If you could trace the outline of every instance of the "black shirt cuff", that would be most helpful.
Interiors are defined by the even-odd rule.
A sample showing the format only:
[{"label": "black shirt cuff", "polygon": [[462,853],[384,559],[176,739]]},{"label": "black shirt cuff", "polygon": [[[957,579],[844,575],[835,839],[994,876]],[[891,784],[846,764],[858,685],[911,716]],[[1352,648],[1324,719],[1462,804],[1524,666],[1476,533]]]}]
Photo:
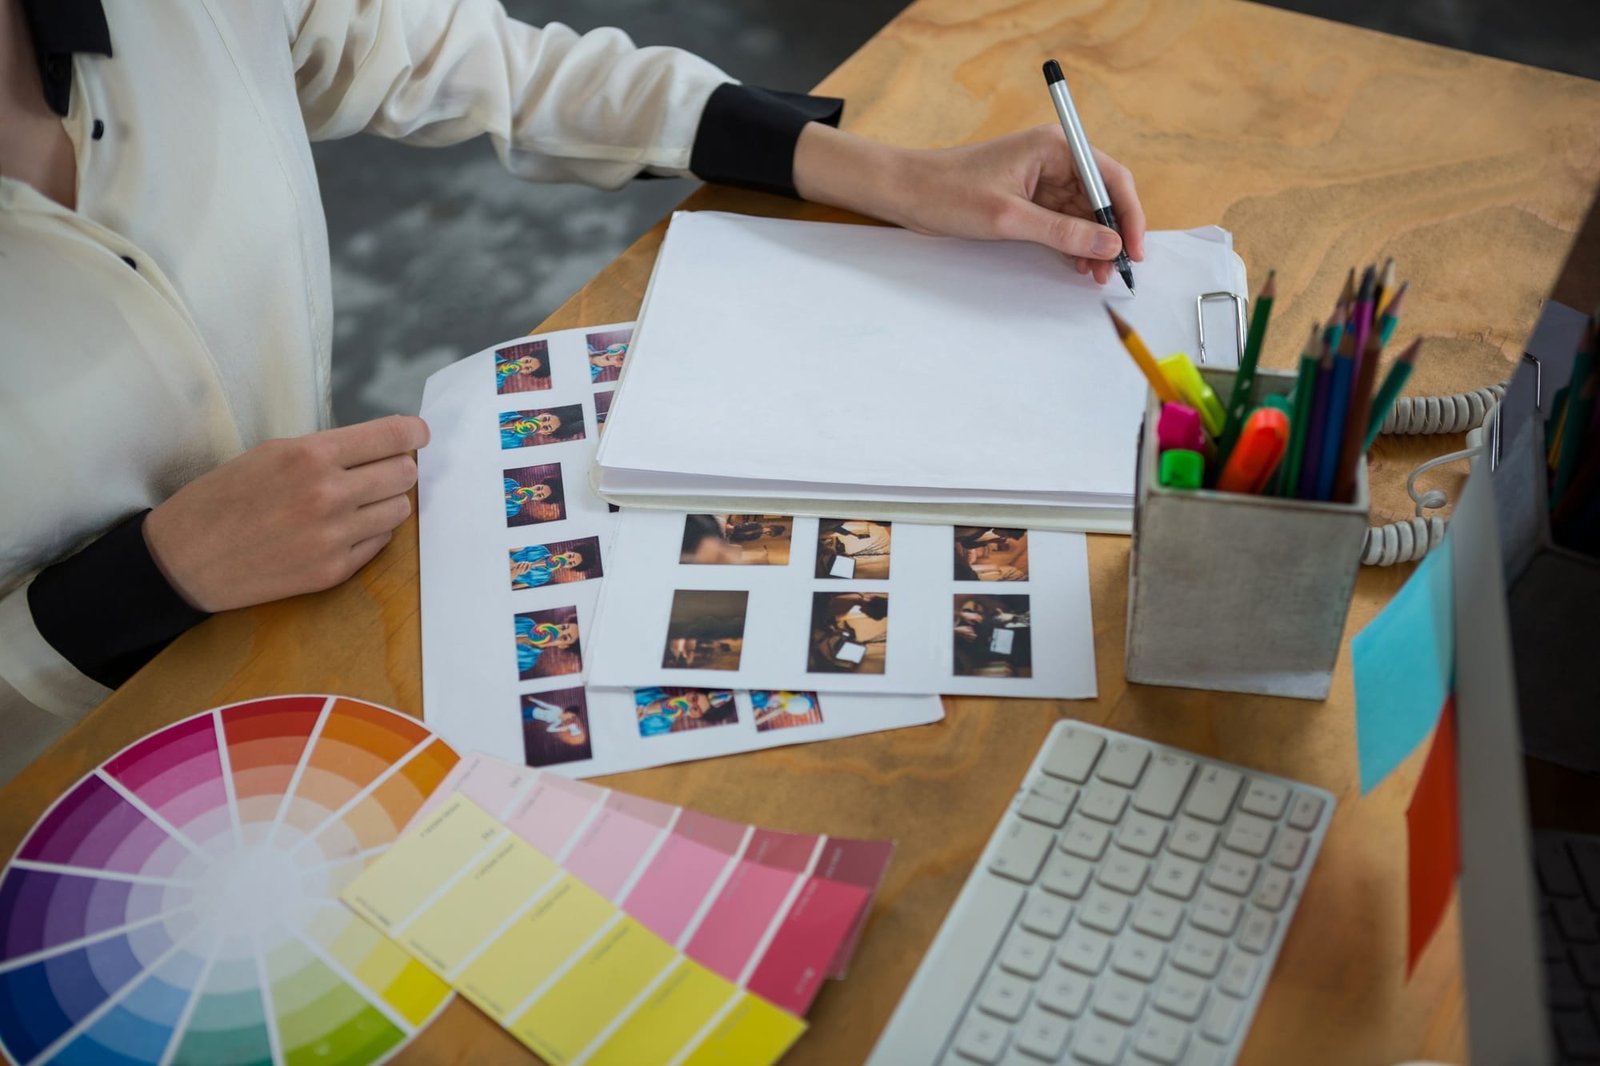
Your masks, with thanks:
[{"label": "black shirt cuff", "polygon": [[689,165],[692,173],[704,180],[797,197],[793,176],[793,160],[797,141],[805,124],[814,121],[837,127],[845,104],[842,99],[772,91],[733,83],[717,86],[708,99],[698,127]]},{"label": "black shirt cuff", "polygon": [[36,628],[49,644],[83,674],[108,687],[119,687],[176,637],[210,616],[186,602],[159,571],[141,532],[148,509],[127,518],[81,551],[44,569],[31,582],[27,599]]}]

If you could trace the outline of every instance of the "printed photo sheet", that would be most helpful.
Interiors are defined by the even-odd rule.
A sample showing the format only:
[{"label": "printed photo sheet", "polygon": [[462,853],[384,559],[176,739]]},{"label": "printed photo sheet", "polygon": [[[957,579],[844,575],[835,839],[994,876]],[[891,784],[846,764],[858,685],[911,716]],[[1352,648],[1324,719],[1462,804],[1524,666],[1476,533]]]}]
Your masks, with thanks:
[{"label": "printed photo sheet", "polygon": [[596,652],[588,666],[597,685],[716,686],[891,693],[932,693],[1086,699],[1096,692],[1085,539],[1082,534],[977,526],[946,526],[773,515],[705,515],[626,509],[619,515],[612,575],[603,591]]},{"label": "printed photo sheet", "polygon": [[588,472],[627,353],[631,324],[621,323],[513,339],[453,364],[428,379],[421,412],[431,428],[431,443],[419,452],[419,514],[425,716],[430,726],[459,746],[581,777],[937,721],[944,715],[938,699],[819,695],[815,686],[802,690],[748,693],[717,684],[704,688],[675,684],[606,690],[583,683],[596,646],[595,616],[599,589],[614,565],[611,541],[616,513],[589,488]]}]

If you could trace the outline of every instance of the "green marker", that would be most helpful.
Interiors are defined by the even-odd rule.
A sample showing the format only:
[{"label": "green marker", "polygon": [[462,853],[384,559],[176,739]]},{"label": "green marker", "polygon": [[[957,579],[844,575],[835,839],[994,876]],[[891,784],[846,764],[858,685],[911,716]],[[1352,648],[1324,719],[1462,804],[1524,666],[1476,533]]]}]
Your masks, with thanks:
[{"label": "green marker", "polygon": [[1218,443],[1219,465],[1225,464],[1254,401],[1254,378],[1275,294],[1275,270],[1269,275],[1257,299],[1244,351],[1241,356],[1229,401],[1225,428]]},{"label": "green marker", "polygon": [[1187,449],[1169,449],[1160,455],[1159,474],[1159,482],[1164,487],[1182,489],[1197,489],[1201,487],[1204,474],[1204,459],[1201,453]]}]

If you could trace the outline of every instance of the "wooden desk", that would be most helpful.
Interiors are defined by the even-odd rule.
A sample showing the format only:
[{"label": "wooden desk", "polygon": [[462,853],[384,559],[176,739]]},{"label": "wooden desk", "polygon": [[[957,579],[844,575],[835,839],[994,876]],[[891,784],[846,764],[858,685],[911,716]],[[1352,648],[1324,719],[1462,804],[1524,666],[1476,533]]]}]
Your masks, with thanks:
[{"label": "wooden desk", "polygon": [[[1600,85],[1255,6],[1226,2],[920,0],[818,87],[849,98],[848,127],[904,145],[958,144],[1053,119],[1038,67],[1046,56],[1060,58],[1097,144],[1134,167],[1152,225],[1172,229],[1216,222],[1231,229],[1255,280],[1276,266],[1280,290],[1267,365],[1290,366],[1289,346],[1331,303],[1347,266],[1394,254],[1415,288],[1402,332],[1432,337],[1413,391],[1452,392],[1505,378],[1591,196],[1600,154]],[[1247,1042],[1243,1061],[1370,1063],[1465,1058],[1458,939],[1449,923],[1410,981],[1404,980],[1404,817],[1419,758],[1367,797],[1358,799],[1348,662],[1324,705],[1127,685],[1122,678],[1127,540],[1094,536],[1090,550],[1100,698],[1082,702],[951,700],[944,725],[658,769],[607,782],[644,794],[782,828],[897,839],[900,846],[848,981],[827,987],[789,1063],[857,1063],[872,1045],[1047,728],[1061,716],[1079,718],[1318,784],[1341,797],[1331,831]],[[205,707],[266,694],[327,690],[421,712],[415,526],[410,524],[366,571],[334,591],[219,617],[186,635],[0,794],[0,853],[9,854],[46,805],[80,775],[144,732]],[[634,316],[664,227],[657,226],[541,326],[543,331]],[[522,1048],[463,1003],[454,1004],[406,1053],[410,1061],[480,1063],[522,1059]],[[1404,512],[1403,475],[1450,441],[1381,447],[1372,466],[1379,512]],[[752,194],[708,188],[688,206],[804,218],[838,218],[837,213]],[[1407,574],[1369,569],[1359,581],[1348,631],[1364,625]]]}]

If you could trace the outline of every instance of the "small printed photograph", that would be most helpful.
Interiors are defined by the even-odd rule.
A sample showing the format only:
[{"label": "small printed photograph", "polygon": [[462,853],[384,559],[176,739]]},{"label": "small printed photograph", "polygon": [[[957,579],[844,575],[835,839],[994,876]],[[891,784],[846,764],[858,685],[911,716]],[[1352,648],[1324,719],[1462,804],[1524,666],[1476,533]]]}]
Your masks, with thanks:
[{"label": "small printed photograph", "polygon": [[538,340],[510,345],[495,351],[495,360],[498,394],[504,394],[550,390],[552,386],[547,341]]},{"label": "small printed photograph", "polygon": [[546,464],[503,471],[503,485],[506,521],[509,528],[565,519],[566,513],[560,464]]},{"label": "small printed photograph", "polygon": [[603,433],[604,428],[607,421],[614,394],[613,390],[607,390],[594,393],[594,401],[596,413],[596,424],[597,434]]},{"label": "small printed photograph", "polygon": [[859,520],[821,519],[819,525],[815,577],[846,579],[885,579],[889,577],[892,523]]},{"label": "small printed photograph", "polygon": [[662,667],[675,669],[738,670],[740,662],[748,598],[747,590],[678,590],[674,594],[668,625]]},{"label": "small printed photograph", "polygon": [[603,576],[598,537],[592,537],[527,546],[509,552],[512,589],[532,589],[551,584],[574,583]]},{"label": "small printed photograph", "polygon": [[762,732],[798,726],[822,724],[823,718],[817,694],[813,692],[756,691],[751,693],[755,727],[758,732]]},{"label": "small printed photograph", "polygon": [[582,670],[578,617],[575,606],[560,607],[514,615],[518,675],[521,680],[576,674]]},{"label": "small printed photograph", "polygon": [[761,515],[691,514],[686,516],[679,563],[718,565],[785,565],[789,564],[794,520],[791,516]]},{"label": "small printed photograph", "polygon": [[960,676],[1028,678],[1032,676],[1030,612],[1029,596],[1023,595],[974,595],[957,593],[953,599],[953,673]]},{"label": "small printed photograph", "polygon": [[541,410],[509,411],[500,413],[499,418],[501,446],[503,450],[585,439],[585,430],[581,405],[573,404]]},{"label": "small printed photograph", "polygon": [[632,329],[586,334],[586,341],[591,371],[591,383],[616,381],[620,376],[622,367],[628,352]]},{"label": "small printed photograph", "polygon": [[585,690],[582,686],[522,695],[521,709],[526,765],[533,767],[545,767],[557,764],[587,760],[593,756],[591,744]]},{"label": "small printed photograph", "polygon": [[1029,576],[1028,533],[1024,529],[972,526],[955,526],[954,531],[954,565],[953,576],[955,580],[998,581],[1027,581]]},{"label": "small printed photograph", "polygon": [[813,593],[807,672],[881,674],[885,672],[889,601],[887,593]]},{"label": "small printed photograph", "polygon": [[733,691],[690,688],[672,688],[652,687],[635,690],[636,711],[638,728],[641,738],[734,724],[738,721],[735,697]]}]

